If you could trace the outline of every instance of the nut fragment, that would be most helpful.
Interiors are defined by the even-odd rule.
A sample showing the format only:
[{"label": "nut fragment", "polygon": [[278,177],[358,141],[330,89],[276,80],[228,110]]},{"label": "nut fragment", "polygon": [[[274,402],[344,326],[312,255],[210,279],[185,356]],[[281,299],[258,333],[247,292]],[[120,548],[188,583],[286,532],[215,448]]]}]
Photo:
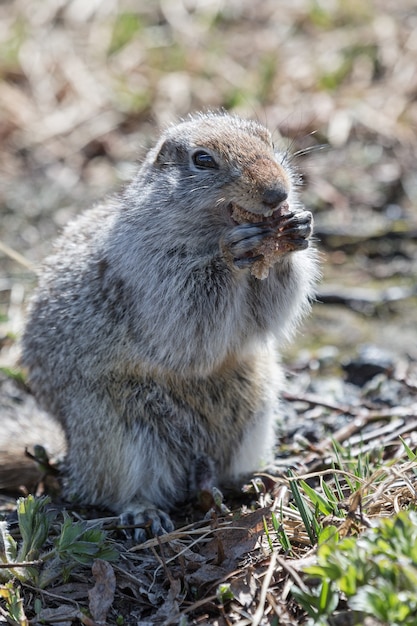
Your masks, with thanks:
[{"label": "nut fragment", "polygon": [[255,255],[261,254],[262,258],[255,261],[254,262],[251,268],[251,274],[258,279],[263,280],[268,277],[270,268],[272,267],[282,254],[276,232],[272,235],[264,239],[264,240],[256,250]]},{"label": "nut fragment", "polygon": [[258,223],[269,224],[274,231],[271,235],[265,237],[262,241],[253,251],[253,256],[257,256],[262,255],[262,259],[255,260],[251,267],[251,274],[258,279],[263,280],[268,277],[270,269],[282,255],[283,251],[280,242],[281,235],[280,232],[280,218],[286,218],[290,212],[288,203],[284,203],[269,216],[258,214],[248,211],[237,205],[234,205],[231,215],[234,221],[239,224],[248,223]]}]

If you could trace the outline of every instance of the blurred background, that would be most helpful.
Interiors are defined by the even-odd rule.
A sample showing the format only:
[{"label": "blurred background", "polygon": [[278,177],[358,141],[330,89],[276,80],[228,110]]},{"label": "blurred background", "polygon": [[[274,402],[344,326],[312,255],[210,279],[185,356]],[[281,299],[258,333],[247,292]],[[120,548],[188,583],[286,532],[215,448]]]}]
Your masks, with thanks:
[{"label": "blurred background", "polygon": [[303,175],[302,200],[315,216],[317,240],[323,259],[323,279],[313,313],[286,359],[313,359],[330,353],[340,359],[368,343],[417,359],[417,6],[414,0],[293,0],[289,2],[277,0],[3,0],[0,4],[0,330],[3,363],[10,358],[8,348],[21,327],[24,305],[36,281],[33,270],[51,249],[55,236],[70,218],[125,183],[161,127],[194,110],[223,108],[247,117],[257,118],[270,128],[278,144],[294,153],[293,164]]}]

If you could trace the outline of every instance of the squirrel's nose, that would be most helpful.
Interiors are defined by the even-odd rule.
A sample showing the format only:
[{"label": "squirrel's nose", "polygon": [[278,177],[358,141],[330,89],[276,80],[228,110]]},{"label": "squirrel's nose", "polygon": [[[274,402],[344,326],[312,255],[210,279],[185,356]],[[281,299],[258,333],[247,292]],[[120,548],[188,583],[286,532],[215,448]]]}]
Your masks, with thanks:
[{"label": "squirrel's nose", "polygon": [[266,188],[263,192],[262,196],[262,200],[263,204],[272,209],[277,207],[288,198],[288,192],[283,185],[279,184]]}]

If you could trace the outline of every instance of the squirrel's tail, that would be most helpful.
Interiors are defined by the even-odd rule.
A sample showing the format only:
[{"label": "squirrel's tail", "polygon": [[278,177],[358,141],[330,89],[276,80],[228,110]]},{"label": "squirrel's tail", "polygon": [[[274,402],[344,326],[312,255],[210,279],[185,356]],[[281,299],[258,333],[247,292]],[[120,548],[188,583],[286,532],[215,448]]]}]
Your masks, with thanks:
[{"label": "squirrel's tail", "polygon": [[64,455],[65,449],[65,439],[61,426],[38,407],[34,398],[24,386],[0,373],[0,491],[6,491],[12,493],[22,493],[22,488],[32,490],[42,476],[43,470],[47,471],[48,457],[54,459]]}]

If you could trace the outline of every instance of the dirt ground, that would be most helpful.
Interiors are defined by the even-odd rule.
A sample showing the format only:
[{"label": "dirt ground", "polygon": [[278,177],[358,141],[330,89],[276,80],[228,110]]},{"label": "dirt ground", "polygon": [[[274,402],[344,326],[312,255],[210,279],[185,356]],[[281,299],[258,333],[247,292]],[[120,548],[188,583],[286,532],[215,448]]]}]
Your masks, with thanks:
[{"label": "dirt ground", "polygon": [[[155,1],[7,0],[0,5],[0,365],[7,372],[16,356],[16,338],[21,330],[25,303],[36,282],[35,269],[51,248],[55,236],[70,218],[103,197],[120,189],[134,171],[135,163],[158,135],[158,129],[191,111],[222,108],[265,122],[285,151],[289,149],[304,181],[302,200],[314,215],[317,244],[322,254],[323,276],[312,314],[292,345],[285,348],[284,359],[291,376],[291,394],[314,391],[332,402],[349,399],[346,385],[361,367],[384,366],[388,359],[391,368],[413,368],[417,360],[417,10],[415,0],[376,0],[372,2],[333,0],[296,0],[288,3],[271,0],[161,0]],[[224,616],[209,623],[229,623]],[[406,402],[416,402],[411,391]]]}]

